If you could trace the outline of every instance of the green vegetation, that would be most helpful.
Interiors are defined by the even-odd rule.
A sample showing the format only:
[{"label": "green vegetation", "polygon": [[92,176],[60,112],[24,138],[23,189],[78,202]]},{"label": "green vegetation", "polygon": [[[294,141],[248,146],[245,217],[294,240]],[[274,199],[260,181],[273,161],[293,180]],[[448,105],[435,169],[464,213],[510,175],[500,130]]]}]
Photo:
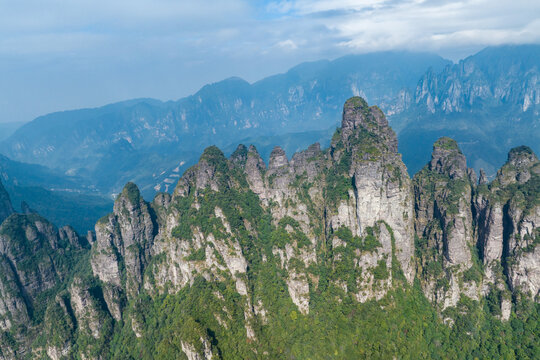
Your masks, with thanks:
[{"label": "green vegetation", "polygon": [[338,163],[327,171],[325,181],[326,179],[325,195],[326,201],[330,204],[337,205],[340,201],[349,199],[349,190],[353,189],[352,179],[349,175],[349,172],[351,164],[351,155],[347,152],[341,155],[341,157]]},{"label": "green vegetation", "polygon": [[445,212],[448,214],[455,214],[459,213],[460,200],[461,200],[470,188],[470,184],[467,179],[453,178],[445,174],[441,174],[435,171],[431,171],[427,166],[414,176],[414,183],[416,188],[423,193],[430,202],[435,202],[440,209],[441,212]]},{"label": "green vegetation", "polygon": [[387,266],[386,261],[382,259],[378,261],[378,265],[373,270],[373,275],[375,280],[383,280],[388,279],[388,278],[390,274],[387,268]]},{"label": "green vegetation", "polygon": [[336,236],[342,240],[350,247],[357,249],[361,251],[371,252],[376,251],[377,248],[381,247],[381,244],[377,238],[379,235],[379,229],[372,227],[366,227],[366,235],[363,239],[357,236],[353,236],[351,231],[349,228],[342,226],[335,232],[335,236]]},{"label": "green vegetation", "polygon": [[454,139],[447,137],[441,137],[435,142],[433,147],[436,148],[440,148],[446,150],[455,150],[461,153],[461,152],[457,143]]},{"label": "green vegetation", "polygon": [[352,106],[357,109],[369,109],[369,105],[368,104],[363,98],[358,96],[355,96],[348,99],[345,104],[345,107],[350,106]]},{"label": "green vegetation", "polygon": [[531,171],[531,177],[525,184],[516,183],[512,183],[505,186],[501,186],[498,181],[494,181],[490,186],[491,193],[489,195],[490,198],[502,204],[504,204],[511,200],[518,206],[522,208],[526,214],[535,207],[540,205],[540,174]]},{"label": "green vegetation", "polygon": [[139,204],[141,197],[138,187],[133,183],[132,182],[128,182],[125,186],[122,192],[122,195],[126,197],[132,204]]},{"label": "green vegetation", "polygon": [[[413,288],[393,290],[379,302],[371,301],[361,304],[347,297],[343,299],[340,290],[332,286],[323,291],[314,291],[311,296],[309,315],[302,315],[288,297],[286,286],[276,267],[266,264],[255,277],[254,295],[262,301],[267,311],[267,321],[263,324],[255,321],[250,325],[255,329],[257,340],[251,340],[246,337],[243,300],[236,292],[232,282],[208,282],[199,277],[191,287],[184,288],[178,294],[162,296],[154,300],[144,295],[131,303],[128,311],[141,326],[142,338],[135,338],[130,323],[121,324],[115,331],[110,351],[111,357],[123,359],[167,359],[179,357],[183,341],[190,343],[197,351],[202,352],[203,346],[200,339],[204,339],[217,358],[344,359],[358,358],[449,359],[486,359],[490,358],[535,359],[540,355],[540,347],[537,336],[540,322],[540,304],[528,303],[508,322],[502,322],[484,309],[490,305],[463,298],[457,308],[451,308],[444,314],[454,319],[454,326],[450,327],[444,324],[416,284]],[[224,301],[216,297],[216,291],[223,295]]]},{"label": "green vegetation", "polygon": [[194,251],[187,257],[186,258],[187,261],[202,261],[206,260],[206,248],[204,247],[202,247]]},{"label": "green vegetation", "polygon": [[534,155],[534,154],[533,150],[530,147],[523,145],[511,149],[509,152],[509,158],[513,158],[522,155],[520,154],[530,155]]}]

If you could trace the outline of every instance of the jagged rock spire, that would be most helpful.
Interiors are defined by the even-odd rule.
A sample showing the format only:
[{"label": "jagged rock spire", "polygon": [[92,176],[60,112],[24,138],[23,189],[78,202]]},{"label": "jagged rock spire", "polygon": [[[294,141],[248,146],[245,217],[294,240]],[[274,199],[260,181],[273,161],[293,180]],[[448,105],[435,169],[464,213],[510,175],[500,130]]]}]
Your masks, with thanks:
[{"label": "jagged rock spire", "polygon": [[480,185],[486,185],[488,183],[488,179],[486,174],[484,170],[482,169],[480,169],[480,175],[478,183]]},{"label": "jagged rock spire", "polygon": [[432,155],[429,165],[429,169],[438,173],[448,175],[452,178],[464,178],[467,174],[467,168],[466,159],[459,147],[456,141],[448,137],[442,137],[434,143]]},{"label": "jagged rock spire", "polygon": [[[122,192],[115,201],[113,213],[101,219],[96,225],[96,241],[93,246],[96,250],[91,259],[91,263],[94,274],[103,282],[114,286],[120,286],[125,285],[128,296],[134,296],[138,293],[142,280],[143,271],[148,261],[154,238],[157,232],[157,226],[151,209],[142,197],[137,186],[131,182],[126,184]],[[105,299],[109,305],[117,300],[105,295]],[[125,279],[121,274],[125,270]],[[123,280],[127,283],[122,284]]]},{"label": "jagged rock spire", "polygon": [[246,163],[248,156],[248,150],[245,145],[241,144],[239,144],[236,150],[231,154],[230,159],[231,162],[236,165],[242,165],[242,166]]},{"label": "jagged rock spire", "polygon": [[[346,101],[344,106],[341,133],[341,138],[345,145],[352,145],[357,142],[361,143],[372,142],[377,146],[386,146],[390,152],[397,153],[397,137],[393,130],[388,126],[388,122],[383,112],[376,106],[369,106],[363,98],[359,97],[352,97]],[[375,137],[376,141],[369,140]]]},{"label": "jagged rock spire", "polygon": [[540,166],[536,166],[539,162],[537,157],[532,150],[532,149],[526,146],[520,146],[509,150],[508,159],[505,165],[497,172],[497,179],[502,186],[514,183],[525,184],[531,177],[531,171],[538,173],[540,173]]},{"label": "jagged rock spire", "polygon": [[269,166],[269,170],[275,170],[283,166],[288,165],[288,160],[285,151],[279,146],[275,146],[270,155]]}]

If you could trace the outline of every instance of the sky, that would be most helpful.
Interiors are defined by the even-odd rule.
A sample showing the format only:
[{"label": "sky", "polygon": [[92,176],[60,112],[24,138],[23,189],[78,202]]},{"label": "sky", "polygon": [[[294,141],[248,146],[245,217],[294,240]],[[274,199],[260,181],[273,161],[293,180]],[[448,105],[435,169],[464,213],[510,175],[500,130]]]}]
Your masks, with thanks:
[{"label": "sky", "polygon": [[540,1],[532,0],[305,0],[275,1],[247,0],[0,0],[0,122],[29,121],[38,116],[55,111],[96,106],[131,98],[150,97],[162,100],[175,100],[193,93],[204,85],[236,75],[252,82],[273,74],[283,72],[300,62],[336,58],[347,54],[389,50],[429,51],[456,61],[487,46],[505,44],[540,43]]}]

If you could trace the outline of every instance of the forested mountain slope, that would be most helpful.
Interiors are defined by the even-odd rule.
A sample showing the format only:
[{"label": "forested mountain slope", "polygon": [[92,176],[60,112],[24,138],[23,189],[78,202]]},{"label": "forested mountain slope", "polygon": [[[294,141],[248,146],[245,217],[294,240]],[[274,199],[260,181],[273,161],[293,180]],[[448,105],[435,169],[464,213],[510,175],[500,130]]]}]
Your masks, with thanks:
[{"label": "forested mountain slope", "polygon": [[537,358],[540,354],[539,332],[540,246],[540,163],[530,147],[514,148],[491,184],[482,172],[479,181],[455,141],[444,137],[435,142],[430,162],[411,179],[397,149],[397,138],[380,109],[356,96],[345,103],[342,122],[326,150],[315,144],[288,159],[282,148],[274,148],[267,167],[255,147],[240,145],[228,159],[216,146],[206,148],[197,164],[184,173],[172,195],[160,192],[150,204],[143,199],[136,185],[128,182],[115,202],[114,211],[97,222],[95,237],[82,238],[65,228],[58,230],[36,215],[12,215],[0,226],[0,252],[5,270],[0,278],[0,323],[2,331],[0,358],[49,357],[55,359],[75,357],[98,359],[181,358],[185,359],[278,358],[346,359],[355,358]]}]

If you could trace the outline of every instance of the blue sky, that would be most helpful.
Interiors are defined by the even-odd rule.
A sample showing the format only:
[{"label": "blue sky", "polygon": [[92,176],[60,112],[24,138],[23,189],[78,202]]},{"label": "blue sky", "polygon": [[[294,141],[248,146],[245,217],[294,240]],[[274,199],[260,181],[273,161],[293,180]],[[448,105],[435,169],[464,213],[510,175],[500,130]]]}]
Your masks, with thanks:
[{"label": "blue sky", "polygon": [[175,99],[191,94],[205,84],[237,75],[251,81],[283,71],[300,62],[325,58],[335,58],[346,54],[388,50],[430,51],[457,60],[486,46],[507,43],[540,43],[540,1],[522,0],[477,0],[465,1],[443,0],[299,0],[295,1],[231,0],[129,0],[0,0],[0,121],[28,121],[39,115],[59,110],[97,106],[116,101],[138,97],[152,97],[164,100]]}]

